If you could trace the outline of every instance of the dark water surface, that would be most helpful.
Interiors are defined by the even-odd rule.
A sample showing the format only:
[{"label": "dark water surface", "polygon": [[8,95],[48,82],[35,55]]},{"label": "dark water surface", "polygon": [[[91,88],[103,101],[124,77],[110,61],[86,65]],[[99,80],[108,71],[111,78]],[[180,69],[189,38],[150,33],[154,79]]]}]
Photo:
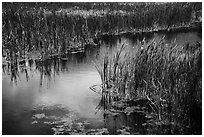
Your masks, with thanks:
[{"label": "dark water surface", "polygon": [[[124,115],[110,116],[105,115],[102,108],[98,110],[97,107],[101,100],[101,95],[90,90],[89,87],[96,85],[100,85],[101,83],[100,77],[93,64],[94,59],[99,55],[104,53],[108,50],[114,51],[120,44],[126,42],[126,50],[132,50],[138,41],[142,41],[145,37],[146,42],[153,39],[158,41],[165,36],[166,43],[176,42],[178,44],[184,44],[188,43],[193,44],[198,41],[201,42],[201,34],[197,32],[182,32],[178,33],[160,34],[155,33],[147,35],[135,35],[111,36],[102,36],[102,45],[99,47],[88,47],[85,53],[70,54],[62,58],[58,58],[47,61],[43,63],[32,60],[24,63],[25,67],[12,68],[11,66],[3,66],[2,71],[2,128],[3,134],[58,134],[62,133],[69,134],[82,134],[101,133],[118,134],[117,129],[123,128],[123,126],[134,127],[136,133],[141,130],[134,126],[139,123],[141,124],[141,120],[139,115],[132,115],[128,116]],[[107,127],[108,133],[106,130]]]}]

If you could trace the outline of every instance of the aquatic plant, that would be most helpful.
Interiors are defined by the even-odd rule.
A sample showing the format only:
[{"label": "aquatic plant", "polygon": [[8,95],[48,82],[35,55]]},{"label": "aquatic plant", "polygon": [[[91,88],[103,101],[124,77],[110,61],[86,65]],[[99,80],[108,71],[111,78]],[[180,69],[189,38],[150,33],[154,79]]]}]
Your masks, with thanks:
[{"label": "aquatic plant", "polygon": [[[134,101],[138,100],[144,100],[149,103],[141,107],[146,107],[148,111],[143,111],[151,120],[143,126],[149,125],[156,125],[165,130],[163,133],[156,130],[148,131],[148,133],[157,134],[199,134],[201,129],[200,123],[198,119],[202,119],[195,116],[195,111],[199,112],[200,117],[202,99],[201,98],[202,90],[201,86],[202,76],[201,78],[202,70],[202,53],[201,44],[197,42],[196,45],[178,45],[175,43],[165,44],[163,39],[157,43],[153,40],[148,43],[135,46],[135,50],[125,54],[121,54],[121,50],[125,47],[122,45],[120,50],[119,50],[112,56],[104,55],[103,60],[104,64],[97,68],[102,78],[103,88],[102,92],[105,94],[106,103],[111,109],[111,102],[117,103],[118,100]],[[130,108],[131,112],[135,112],[134,106]],[[188,127],[191,131],[187,132]],[[167,124],[169,126],[163,126]],[[189,46],[192,48],[187,48]]]},{"label": "aquatic plant", "polygon": [[[16,58],[28,58],[32,56],[44,59],[48,58],[51,56],[64,54],[68,53],[70,49],[83,49],[87,45],[96,45],[100,43],[99,40],[100,36],[106,34],[117,34],[129,32],[133,33],[135,32],[173,29],[179,27],[189,26],[193,22],[199,20],[201,11],[201,3],[3,3],[2,18],[2,29],[3,55],[13,62],[16,62]],[[37,56],[32,54],[34,51],[39,51]]]}]

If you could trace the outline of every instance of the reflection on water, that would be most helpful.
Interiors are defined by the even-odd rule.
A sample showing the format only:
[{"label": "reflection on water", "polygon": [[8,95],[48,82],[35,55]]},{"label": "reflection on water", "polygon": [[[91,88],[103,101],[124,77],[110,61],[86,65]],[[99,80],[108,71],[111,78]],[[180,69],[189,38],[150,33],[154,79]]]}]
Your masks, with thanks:
[{"label": "reflection on water", "polygon": [[153,39],[156,41],[164,37],[165,37],[166,42],[175,42],[178,44],[184,44],[188,43],[192,44],[197,41],[201,42],[201,38],[199,34],[195,32],[190,33],[162,34],[151,33],[145,36],[143,35],[133,35],[127,34],[123,36],[106,36],[102,37],[102,43],[100,47],[87,47],[85,52],[74,54],[68,54],[60,57],[49,59],[43,62],[38,60],[29,60],[20,62],[17,67],[13,65],[7,64],[2,65],[2,101],[3,111],[2,109],[3,134],[83,134],[124,134],[130,132],[136,134],[145,134],[145,132],[142,125],[145,120],[144,116],[139,113],[133,113],[129,115],[122,113],[114,112],[114,115],[110,115],[104,107],[101,95],[91,91],[88,87],[95,85],[100,85],[101,81],[97,71],[95,69],[92,62],[100,55],[104,53],[108,50],[114,52],[121,43],[126,43],[126,49],[130,51],[140,42],[148,42]]}]

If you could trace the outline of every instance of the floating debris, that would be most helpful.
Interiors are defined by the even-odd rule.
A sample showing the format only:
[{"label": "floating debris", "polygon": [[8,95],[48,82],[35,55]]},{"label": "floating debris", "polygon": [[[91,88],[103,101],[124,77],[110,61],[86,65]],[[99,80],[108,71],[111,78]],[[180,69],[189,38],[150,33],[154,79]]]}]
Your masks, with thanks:
[{"label": "floating debris", "polygon": [[44,124],[51,124],[51,122],[49,122],[45,121]]},{"label": "floating debris", "polygon": [[128,127],[124,126],[123,129],[120,129],[116,131],[121,135],[130,135],[130,127]]},{"label": "floating debris", "polygon": [[107,135],[109,132],[107,128],[103,128],[101,129],[92,129],[86,132],[86,135]]},{"label": "floating debris", "polygon": [[46,118],[44,113],[40,113],[42,114],[37,114],[32,117],[33,119],[37,118],[38,119]]},{"label": "floating debris", "polygon": [[39,121],[34,121],[30,124],[37,124],[38,122]]}]

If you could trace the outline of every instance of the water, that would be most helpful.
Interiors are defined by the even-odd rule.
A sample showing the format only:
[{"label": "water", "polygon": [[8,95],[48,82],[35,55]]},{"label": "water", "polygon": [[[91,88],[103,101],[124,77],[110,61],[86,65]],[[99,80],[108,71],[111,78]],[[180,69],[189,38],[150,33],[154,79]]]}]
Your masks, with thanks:
[{"label": "water", "polygon": [[[135,129],[130,132],[139,133],[143,133],[141,126],[135,126],[142,124],[142,116],[136,114],[128,116],[123,114],[113,116],[105,115],[103,109],[96,109],[101,100],[101,95],[92,91],[89,87],[101,84],[101,79],[93,64],[94,59],[101,54],[108,50],[114,52],[121,43],[126,43],[126,50],[132,50],[136,45],[138,41],[145,39],[146,43],[154,38],[156,42],[165,36],[165,43],[175,42],[182,45],[187,43],[194,44],[198,41],[201,42],[201,34],[197,32],[178,32],[176,33],[154,33],[147,35],[140,35],[106,36],[102,37],[102,45],[99,47],[88,47],[85,53],[70,54],[60,59],[58,58],[46,61],[45,63],[40,62],[30,61],[24,65],[27,67],[12,68],[11,66],[3,66],[2,73],[2,128],[3,134],[58,134],[62,133],[69,134],[82,134],[101,133],[118,134],[117,130],[124,128],[123,126],[133,127]],[[107,128],[108,132],[104,129]]]}]

